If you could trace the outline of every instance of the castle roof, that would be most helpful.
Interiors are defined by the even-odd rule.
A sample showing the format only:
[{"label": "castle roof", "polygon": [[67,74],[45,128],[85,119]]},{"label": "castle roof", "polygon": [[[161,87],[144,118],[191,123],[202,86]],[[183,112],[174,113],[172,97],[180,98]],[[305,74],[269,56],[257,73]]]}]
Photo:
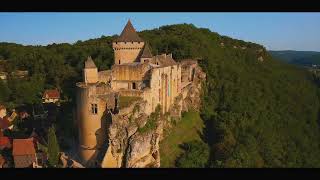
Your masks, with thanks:
[{"label": "castle roof", "polygon": [[152,58],[153,57],[148,44],[147,43],[144,47],[141,57],[142,58]]},{"label": "castle roof", "polygon": [[92,56],[88,56],[87,60],[85,62],[85,68],[97,68],[94,62],[91,57]]},{"label": "castle roof", "polygon": [[123,30],[119,37],[114,41],[117,42],[143,42],[143,41],[139,36],[131,23],[131,21],[129,20]]},{"label": "castle roof", "polygon": [[161,54],[163,55],[157,55],[156,58],[156,62],[158,62],[160,66],[164,67],[169,66],[175,65],[177,64],[175,60],[170,56],[165,54]]}]

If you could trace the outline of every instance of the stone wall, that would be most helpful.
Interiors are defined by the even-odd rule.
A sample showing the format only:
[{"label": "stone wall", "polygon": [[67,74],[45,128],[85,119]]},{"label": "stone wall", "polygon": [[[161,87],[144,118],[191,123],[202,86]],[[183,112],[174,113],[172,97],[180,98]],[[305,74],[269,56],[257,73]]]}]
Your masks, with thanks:
[{"label": "stone wall", "polygon": [[138,61],[138,56],[140,55],[140,51],[142,50],[144,46],[144,42],[114,42],[113,45],[114,52],[114,56],[115,64],[122,64],[136,62]]},{"label": "stone wall", "polygon": [[84,82],[87,83],[94,83],[98,82],[98,72],[97,68],[85,68],[84,71]]},{"label": "stone wall", "polygon": [[119,81],[123,80],[124,81],[140,81],[144,80],[145,73],[150,69],[148,65],[149,64],[131,64],[129,65],[116,65],[112,66],[112,80],[115,81],[119,80]]},{"label": "stone wall", "polygon": [[98,74],[98,81],[100,82],[109,83],[107,82],[111,81],[111,70],[107,70],[105,71],[99,71]]},{"label": "stone wall", "polygon": [[181,74],[181,70],[179,65],[175,65],[173,66],[169,66],[165,67],[155,68],[151,70],[150,91],[150,92],[145,94],[145,100],[148,101],[149,107],[150,105],[153,112],[159,103],[162,107],[163,113],[168,112],[170,106],[174,103],[174,99],[179,95],[181,91],[180,90],[181,82],[180,84]]}]

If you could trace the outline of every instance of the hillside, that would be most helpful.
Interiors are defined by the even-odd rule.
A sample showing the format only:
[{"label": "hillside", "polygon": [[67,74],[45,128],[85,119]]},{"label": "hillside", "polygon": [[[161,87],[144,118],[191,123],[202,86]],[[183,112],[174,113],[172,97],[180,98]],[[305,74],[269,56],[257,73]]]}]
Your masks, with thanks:
[{"label": "hillside", "polygon": [[287,50],[289,51],[269,51],[270,53],[273,57],[285,62],[301,66],[307,66],[309,67],[313,65],[320,65],[320,52],[310,51],[291,51]]},{"label": "hillside", "polygon": [[[263,46],[226,37],[206,29],[187,24],[162,26],[157,29],[143,31],[139,33],[151,46],[153,53],[172,52],[175,59],[192,58],[198,58],[202,59],[200,63],[207,75],[207,80],[203,94],[203,106],[200,114],[205,126],[203,130],[202,141],[210,146],[210,157],[205,156],[207,149],[199,143],[191,143],[191,149],[183,152],[179,158],[167,161],[172,162],[176,160],[179,167],[185,167],[190,164],[204,164],[209,167],[320,167],[320,153],[319,110],[320,106],[319,97],[319,90],[311,74],[305,70],[273,59]],[[80,79],[84,61],[90,54],[100,69],[108,69],[113,62],[111,44],[113,37],[103,37],[73,44],[55,44],[47,46],[23,46],[15,44],[0,43],[0,56],[9,61],[7,69],[28,69],[31,74],[31,80],[19,86],[15,83],[1,84],[0,93],[1,102],[32,103],[35,99],[41,90],[47,87],[57,86],[63,90],[63,95],[72,99],[74,94],[75,82]],[[22,89],[29,89],[22,92]]]}]

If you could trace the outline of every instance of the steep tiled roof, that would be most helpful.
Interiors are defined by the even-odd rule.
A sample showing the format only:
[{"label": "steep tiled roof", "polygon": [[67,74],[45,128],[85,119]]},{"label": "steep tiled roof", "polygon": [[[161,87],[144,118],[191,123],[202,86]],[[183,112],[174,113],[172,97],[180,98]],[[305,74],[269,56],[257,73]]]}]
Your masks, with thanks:
[{"label": "steep tiled roof", "polygon": [[97,68],[94,62],[91,57],[92,56],[88,56],[87,60],[85,62],[85,68]]},{"label": "steep tiled roof", "polygon": [[10,144],[10,139],[8,137],[4,136],[3,136],[1,137],[0,138],[0,149],[4,148],[5,147],[10,147],[11,143]]},{"label": "steep tiled roof", "polygon": [[129,20],[126,25],[119,37],[114,41],[117,42],[143,42],[143,41],[139,36],[131,23],[131,21]]},{"label": "steep tiled roof", "polygon": [[13,142],[13,149],[12,154],[13,156],[26,155],[35,155],[36,151],[35,152],[35,147],[33,138],[30,138],[26,139],[14,139]]},{"label": "steep tiled roof", "polygon": [[10,123],[7,116],[3,117],[5,118],[0,118],[0,129],[8,129]]},{"label": "steep tiled roof", "polygon": [[46,90],[43,95],[43,98],[47,98],[58,99],[60,98],[60,92],[58,90],[54,89],[52,90]]},{"label": "steep tiled roof", "polygon": [[147,43],[144,47],[141,57],[142,58],[152,58],[153,57],[148,44]]}]

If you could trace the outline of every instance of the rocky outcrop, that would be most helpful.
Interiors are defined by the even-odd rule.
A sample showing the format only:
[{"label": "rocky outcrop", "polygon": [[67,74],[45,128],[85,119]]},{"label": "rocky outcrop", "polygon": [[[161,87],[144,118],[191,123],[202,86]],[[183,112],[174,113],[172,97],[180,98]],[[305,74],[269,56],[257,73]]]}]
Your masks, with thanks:
[{"label": "rocky outcrop", "polygon": [[185,111],[194,110],[198,111],[201,105],[201,97],[200,99],[201,94],[201,90],[202,82],[204,82],[206,78],[206,75],[198,65],[195,69],[195,73],[193,79],[193,81],[187,86],[183,89],[182,90],[183,99],[182,100],[182,111]]},{"label": "rocky outcrop", "polygon": [[160,158],[159,143],[163,137],[163,129],[171,128],[172,121],[180,119],[181,111],[199,110],[201,103],[201,98],[200,100],[202,82],[205,80],[206,76],[199,66],[196,66],[193,81],[182,90],[182,94],[175,99],[175,103],[171,108],[168,114],[162,115],[158,112],[154,112],[148,117],[144,110],[145,110],[147,103],[142,100],[138,100],[134,102],[128,107],[119,110],[117,114],[110,113],[111,122],[108,128],[108,133],[109,145],[101,165],[101,167],[108,168],[117,168],[122,167],[131,168],[160,167]]},{"label": "rocky outcrop", "polygon": [[140,100],[135,102],[127,108],[120,110],[118,114],[112,114],[112,123],[109,129],[109,146],[106,154],[101,166],[104,167],[125,167],[129,168],[134,167],[160,167],[159,139],[161,131],[161,121],[159,118],[156,122],[156,127],[153,129],[149,129],[145,132],[140,132],[140,129],[144,128],[147,123],[148,119],[147,115],[143,111],[147,103],[141,100]]}]

